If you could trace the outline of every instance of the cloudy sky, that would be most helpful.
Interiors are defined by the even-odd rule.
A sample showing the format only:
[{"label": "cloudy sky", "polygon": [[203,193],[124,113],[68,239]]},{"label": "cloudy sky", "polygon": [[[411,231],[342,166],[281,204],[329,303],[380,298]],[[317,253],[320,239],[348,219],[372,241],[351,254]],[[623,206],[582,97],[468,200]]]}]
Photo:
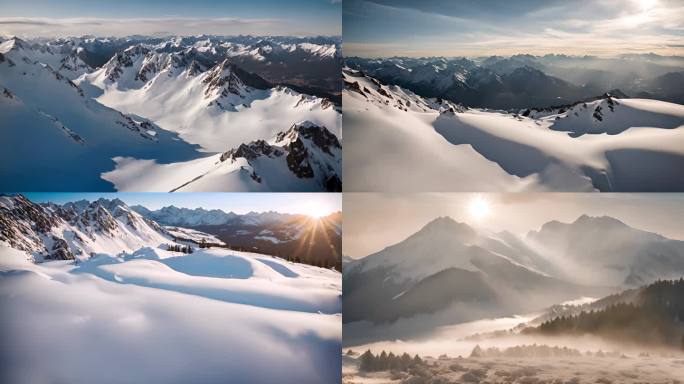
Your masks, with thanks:
[{"label": "cloudy sky", "polygon": [[344,254],[356,258],[363,257],[403,240],[437,217],[446,216],[486,231],[497,231],[507,230],[517,234],[525,234],[531,230],[537,230],[548,221],[572,222],[584,213],[593,216],[609,215],[616,218],[633,227],[661,234],[670,238],[684,240],[684,227],[681,222],[684,215],[684,194],[635,194],[621,193],[613,194],[573,193],[479,194],[460,193],[444,194],[373,194],[351,193],[343,196],[344,214],[343,240]]},{"label": "cloudy sky", "polygon": [[3,0],[0,4],[0,35],[17,35],[23,37],[81,36],[87,34],[102,36],[155,35],[184,35],[207,34],[230,35],[246,34],[257,35],[341,35],[341,0],[254,0],[246,1],[224,0],[73,0]]},{"label": "cloudy sky", "polygon": [[684,54],[684,1],[679,0],[473,0],[345,0],[343,10],[344,43],[342,52],[348,56],[378,57],[399,56],[466,56],[509,55],[519,53],[541,54],[554,53],[606,56],[622,53],[635,53]]},{"label": "cloudy sky", "polygon": [[142,205],[152,210],[171,205],[188,208],[221,209],[227,212],[231,211],[237,213],[275,211],[283,213],[296,213],[320,216],[342,210],[341,194],[329,193],[172,193],[124,193],[25,193],[26,197],[35,202],[53,202],[58,204],[85,199],[91,201],[101,198],[111,199],[118,198],[129,205]]}]

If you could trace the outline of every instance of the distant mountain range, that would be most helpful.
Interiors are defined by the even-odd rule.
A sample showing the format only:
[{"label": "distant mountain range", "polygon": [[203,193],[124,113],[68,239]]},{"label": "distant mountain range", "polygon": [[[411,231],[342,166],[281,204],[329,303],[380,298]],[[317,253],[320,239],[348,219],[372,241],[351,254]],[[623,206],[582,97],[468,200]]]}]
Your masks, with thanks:
[{"label": "distant mountain range", "polygon": [[468,317],[495,309],[490,315],[508,315],[536,310],[582,296],[602,296],[621,287],[631,287],[654,281],[659,278],[684,276],[684,241],[672,240],[633,228],[613,218],[582,216],[572,223],[550,222],[525,237],[519,237],[507,232],[491,234],[482,232],[446,217],[437,218],[406,239],[379,252],[345,264],[343,279],[344,288],[345,322],[365,320],[377,323],[390,322],[422,314],[431,314],[459,305],[469,308],[471,313],[464,309],[454,322],[472,320]]},{"label": "distant mountain range", "polygon": [[341,211],[321,218],[314,218],[304,215],[273,212],[252,212],[244,214],[214,210],[180,208],[169,206],[153,211],[140,206],[134,206],[131,208],[145,217],[167,226],[178,226],[198,230],[215,236],[229,246],[250,251],[293,258],[316,265],[336,266],[337,270],[341,270],[342,222]]},{"label": "distant mountain range", "polygon": [[351,68],[360,70],[387,84],[399,85],[425,97],[439,97],[471,107],[502,109],[540,108],[569,103],[619,89],[629,97],[650,98],[682,104],[684,100],[684,57],[670,57],[654,55],[632,55],[613,58],[581,57],[558,55],[535,56],[531,55],[516,55],[509,57],[498,56],[475,58],[414,58],[398,57],[383,59],[346,58],[345,62]]},{"label": "distant mountain range", "polygon": [[[158,37],[140,36],[118,37],[105,37],[89,36],[49,39],[45,38],[33,39],[26,43],[27,47],[42,51],[41,57],[51,56],[60,60],[64,56],[68,56],[73,68],[80,74],[101,67],[117,54],[135,46],[162,53],[174,53],[193,57],[203,67],[212,67],[227,58],[245,70],[256,73],[272,84],[290,86],[304,93],[335,99],[339,102],[341,87],[339,73],[342,58],[340,53],[341,37],[236,36],[196,35],[198,36]],[[54,65],[48,59],[48,64],[58,71],[61,65]],[[307,77],[301,75],[303,66],[306,66]]]}]

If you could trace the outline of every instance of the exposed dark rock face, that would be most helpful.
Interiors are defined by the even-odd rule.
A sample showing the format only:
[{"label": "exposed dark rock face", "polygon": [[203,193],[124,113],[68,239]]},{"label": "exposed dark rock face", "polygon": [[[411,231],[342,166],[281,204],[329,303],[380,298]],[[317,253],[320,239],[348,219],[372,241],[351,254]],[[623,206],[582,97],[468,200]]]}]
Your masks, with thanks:
[{"label": "exposed dark rock face", "polygon": [[102,199],[90,202],[84,200],[60,205],[50,203],[38,204],[32,202],[22,195],[0,195],[0,241],[5,241],[13,248],[27,252],[37,261],[46,260],[72,260],[83,252],[82,246],[88,242],[96,240],[98,235],[112,237],[119,236],[125,224],[131,231],[140,230],[143,224],[164,235],[168,235],[168,231],[155,222],[138,216],[119,199],[110,200]]},{"label": "exposed dark rock face", "polygon": [[601,121],[603,120],[602,108],[599,104],[595,109],[592,115],[596,120]]},{"label": "exposed dark rock face", "polygon": [[253,160],[260,156],[277,157],[283,155],[283,150],[269,144],[263,140],[257,140],[247,144],[241,144],[238,148],[229,150],[221,155],[220,160],[224,161],[228,159],[235,160],[242,157],[248,160],[248,161]]},{"label": "exposed dark rock face", "polygon": [[207,85],[205,92],[205,97],[210,97],[216,90],[221,89],[221,97],[227,97],[229,93],[243,97],[241,91],[244,86],[243,82],[236,74],[236,67],[227,59],[217,65],[209,71],[207,76],[202,83]]},{"label": "exposed dark rock face", "polygon": [[18,195],[13,197],[4,196],[2,202],[0,202],[0,240],[7,242],[11,247],[28,252],[34,252],[47,254],[47,250],[43,244],[42,237],[47,236],[51,229],[60,223],[61,219],[43,207],[30,201],[22,195]]},{"label": "exposed dark rock face", "polygon": [[133,57],[147,54],[150,50],[139,45],[134,45],[121,52],[117,52],[111,60],[107,64],[105,74],[110,82],[116,82],[120,77],[123,72],[123,68],[129,67],[133,66]]},{"label": "exposed dark rock face", "polygon": [[314,172],[308,160],[309,156],[308,150],[301,140],[295,140],[288,145],[290,150],[286,158],[288,167],[298,178],[311,178],[314,176]]},{"label": "exposed dark rock face", "polygon": [[367,98],[367,96],[363,90],[362,90],[358,81],[352,82],[345,81],[345,87],[350,90],[358,93]]},{"label": "exposed dark rock face", "polygon": [[337,137],[325,128],[314,124],[303,124],[299,125],[295,124],[287,131],[279,133],[275,139],[279,142],[285,140],[296,141],[299,135],[300,136],[311,141],[324,152],[328,154],[332,154],[332,149],[336,148],[341,149],[341,146]]},{"label": "exposed dark rock face", "polygon": [[78,71],[82,69],[89,71],[91,68],[86,64],[81,61],[80,63],[79,58],[76,53],[71,53],[60,60],[60,67],[57,69],[60,71],[64,70],[69,71]]},{"label": "exposed dark rock face", "polygon": [[[598,100],[605,100],[607,105],[611,112],[613,112],[615,107],[621,104],[614,98],[617,97],[626,98],[627,96],[619,90],[614,90],[600,96],[589,98],[569,104],[558,105],[546,107],[541,107],[529,108],[519,111],[520,116],[527,117],[531,116],[533,117],[538,113],[547,113],[551,114],[555,113],[560,114],[570,111],[574,109],[577,113],[577,107],[582,108],[588,108],[587,103]],[[600,105],[595,109],[593,117],[599,121],[601,121],[603,117],[602,107]]]},{"label": "exposed dark rock face", "polygon": [[342,192],[342,182],[336,173],[335,175],[332,175],[327,179],[325,183],[325,187],[327,192]]},{"label": "exposed dark rock face", "polygon": [[276,138],[277,142],[289,142],[285,147],[290,150],[286,158],[289,169],[299,178],[310,178],[314,177],[314,170],[310,161],[312,156],[306,141],[312,143],[314,147],[333,157],[332,149],[342,149],[336,136],[329,132],[325,127],[322,127],[309,123],[299,125],[295,124],[287,131],[279,133]]},{"label": "exposed dark rock face", "polygon": [[49,256],[46,256],[46,259],[55,260],[71,260],[75,259],[74,255],[69,249],[67,242],[63,239],[53,236],[52,235],[53,245]]},{"label": "exposed dark rock face", "polygon": [[319,185],[329,191],[341,191],[341,180],[333,163],[340,160],[341,146],[337,137],[326,128],[309,122],[305,122],[298,124],[294,124],[286,131],[281,132],[276,135],[276,143],[272,145],[263,140],[257,140],[237,147],[223,153],[220,157],[221,162],[229,160],[233,162],[240,158],[244,158],[253,168],[250,174],[251,178],[261,184],[262,181],[256,161],[260,156],[274,159],[284,156],[288,169],[297,177],[303,179],[317,178]]}]

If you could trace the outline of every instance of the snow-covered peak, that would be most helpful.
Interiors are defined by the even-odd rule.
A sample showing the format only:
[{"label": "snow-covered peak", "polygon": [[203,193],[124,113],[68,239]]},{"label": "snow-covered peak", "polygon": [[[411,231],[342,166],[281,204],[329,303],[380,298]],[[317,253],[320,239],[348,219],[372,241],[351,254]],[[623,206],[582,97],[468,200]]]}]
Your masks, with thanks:
[{"label": "snow-covered peak", "polygon": [[0,55],[5,56],[9,60],[16,62],[24,61],[26,64],[37,63],[50,67],[53,70],[70,79],[74,79],[83,74],[92,71],[92,68],[82,61],[75,50],[66,46],[59,49],[45,45],[35,44],[31,44],[17,37],[14,37],[0,43]]},{"label": "snow-covered peak", "polygon": [[[249,143],[244,143],[221,154],[219,160],[227,167],[236,167],[255,183],[260,184],[266,181],[270,183],[297,180],[309,180],[320,188],[329,191],[341,191],[341,146],[337,137],[325,127],[308,121],[304,121],[292,125],[288,130],[278,133],[272,141],[272,144],[264,140],[256,140]],[[263,180],[263,175],[270,175],[268,180]]]},{"label": "snow-covered peak", "polygon": [[307,120],[293,124],[288,130],[276,135],[276,144],[287,145],[291,145],[299,139],[309,140],[315,146],[324,152],[332,155],[332,151],[341,148],[338,138],[325,127],[319,125]]},{"label": "snow-covered peak", "polygon": [[17,51],[26,49],[30,49],[29,45],[23,40],[15,36],[1,43],[0,44],[0,53],[7,54],[11,51]]},{"label": "snow-covered peak", "polygon": [[231,94],[239,95],[241,96],[245,89],[245,86],[241,79],[236,75],[236,67],[229,59],[225,59],[207,71],[202,83],[206,85],[205,95],[206,97],[215,96],[225,97]]},{"label": "snow-covered peak", "polygon": [[580,226],[594,226],[604,228],[613,228],[617,227],[628,228],[627,224],[613,217],[604,215],[602,216],[592,216],[585,214],[583,214],[576,219],[573,225]]},{"label": "snow-covered peak", "polygon": [[428,223],[419,230],[415,235],[436,234],[451,236],[456,236],[465,241],[472,241],[477,234],[475,230],[467,224],[458,222],[449,216],[445,216],[436,218]]},{"label": "snow-covered peak", "polygon": [[80,201],[59,205],[51,203],[39,204],[30,201],[20,194],[13,196],[2,196],[0,200],[0,222],[4,229],[0,235],[0,241],[4,241],[14,248],[28,252],[37,261],[52,259],[84,259],[95,253],[105,252],[111,254],[134,251],[145,245],[155,247],[170,241],[171,237],[162,227],[155,222],[144,218],[129,208],[125,203],[118,199],[111,200],[101,199],[92,202]]}]

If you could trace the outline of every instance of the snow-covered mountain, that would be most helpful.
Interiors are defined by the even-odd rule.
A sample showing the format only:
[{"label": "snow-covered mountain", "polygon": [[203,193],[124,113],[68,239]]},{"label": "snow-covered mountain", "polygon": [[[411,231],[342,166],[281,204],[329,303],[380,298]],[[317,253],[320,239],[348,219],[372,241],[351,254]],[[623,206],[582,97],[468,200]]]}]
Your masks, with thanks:
[{"label": "snow-covered mountain", "polygon": [[568,224],[552,221],[523,238],[509,233],[487,233],[446,217],[437,218],[406,239],[369,256],[345,264],[344,287],[345,322],[364,320],[384,322],[459,308],[449,321],[470,321],[469,315],[507,315],[537,310],[577,297],[607,294],[615,289],[648,283],[660,278],[671,278],[684,276],[684,242],[665,238],[659,235],[637,230],[611,217],[590,217],[585,215]]},{"label": "snow-covered mountain", "polygon": [[[206,234],[185,228],[165,228],[133,211],[119,200],[80,201],[61,205],[33,203],[21,195],[0,197],[0,289],[3,369],[0,373],[3,382],[21,383],[58,381],[71,383],[112,382],[124,381],[129,383],[198,381],[218,384],[229,377],[240,382],[263,383],[314,383],[339,381],[341,344],[341,274],[335,270],[291,262],[279,257],[238,251],[214,246],[209,249],[194,246],[190,255],[170,246],[208,238]],[[110,363],[112,356],[130,369],[122,370]],[[169,370],[156,367],[168,367],[168,362],[180,362]],[[88,343],[74,343],[85,338]]]},{"label": "snow-covered mountain", "polygon": [[[0,105],[5,131],[0,172],[5,190],[174,190],[341,191],[341,112],[329,99],[301,93],[287,86],[274,84],[234,63],[236,45],[209,38],[210,45],[224,47],[210,52],[202,48],[199,38],[166,41],[151,39],[109,40],[86,38],[28,42],[13,38],[0,43]],[[337,48],[324,49],[311,42],[300,41],[280,53],[301,54],[306,51],[310,60],[325,61]],[[98,68],[91,68],[83,61],[89,48],[104,52],[107,45],[119,48]],[[268,144],[270,153],[259,159],[241,156],[223,157],[222,153]],[[144,169],[155,175],[148,178],[136,178]],[[300,73],[308,71],[306,66],[298,66]]]},{"label": "snow-covered mountain", "polygon": [[0,43],[0,52],[4,55],[8,55],[12,56],[16,59],[20,58],[22,61],[26,61],[42,63],[50,67],[61,74],[72,80],[82,75],[93,71],[93,68],[84,62],[78,54],[78,49],[69,44],[57,45],[48,43],[44,44],[30,43],[15,36]]},{"label": "snow-covered mountain", "polygon": [[471,107],[503,109],[528,107],[532,106],[543,107],[569,103],[594,96],[617,88],[627,92],[631,97],[650,98],[684,104],[684,94],[681,90],[684,83],[681,76],[684,65],[684,57],[679,56],[637,55],[609,58],[600,58],[588,56],[547,55],[543,56],[521,54],[508,57],[495,56],[474,58],[450,58],[436,57],[418,58],[396,57],[384,59],[346,58],[345,63],[355,69],[361,70],[385,83],[402,86],[426,97],[438,97],[450,99]]},{"label": "snow-covered mountain", "polygon": [[172,243],[170,234],[161,226],[155,222],[144,218],[117,199],[111,200],[101,199],[93,202],[81,201],[60,206],[51,204],[45,205],[33,203],[20,194],[15,196],[0,196],[0,217],[3,227],[0,240],[6,242],[13,248],[26,252],[36,261],[53,260],[86,260],[97,254],[115,255],[124,252],[133,252],[143,247]]},{"label": "snow-covered mountain", "polygon": [[[73,53],[92,68],[100,67],[116,54],[136,45],[158,52],[175,53],[194,53],[198,61],[205,67],[209,67],[229,58],[241,67],[251,72],[259,73],[271,83],[292,86],[301,91],[323,97],[339,98],[341,87],[339,80],[339,69],[342,61],[341,52],[341,37],[245,36],[230,36],[199,35],[189,36],[150,37],[146,36],[111,37],[84,36],[52,39],[46,38],[35,38],[29,42],[38,47],[49,47],[52,52]],[[301,76],[305,67],[307,76]]]},{"label": "snow-covered mountain", "polygon": [[610,94],[584,101],[554,108],[531,108],[509,112],[466,108],[444,99],[427,99],[398,86],[389,86],[359,71],[345,69],[344,111],[346,153],[344,159],[345,178],[348,191],[379,191],[389,189],[407,191],[518,191],[541,190],[574,191],[674,191],[684,189],[684,175],[676,170],[684,166],[684,106],[655,100],[617,98]]},{"label": "snow-covered mountain", "polygon": [[188,209],[190,208],[180,208],[173,206],[167,206],[153,211],[139,205],[130,208],[139,213],[145,217],[155,221],[163,225],[168,225],[188,227],[194,227],[204,225],[213,225],[236,224],[248,226],[257,226],[288,221],[298,215],[281,213],[272,211],[266,212],[250,212],[246,214],[237,214],[233,212],[228,212],[218,209],[207,210],[202,208]]},{"label": "snow-covered mountain", "polygon": [[467,106],[501,109],[516,108],[533,105],[546,106],[569,102],[590,96],[587,90],[546,74],[535,67],[523,64],[510,71],[498,71],[490,65],[484,65],[465,58],[457,59],[433,58],[422,59],[396,58],[384,60],[372,60],[353,58],[345,60],[347,64],[387,84],[402,86],[424,97],[438,97],[458,102]]},{"label": "snow-covered mountain", "polygon": [[150,119],[165,129],[177,132],[185,141],[200,145],[203,150],[216,152],[258,139],[269,139],[296,122],[307,120],[330,129],[335,135],[340,136],[341,118],[339,112],[329,100],[302,94],[286,87],[271,85],[256,75],[245,72],[228,59],[206,68],[196,60],[196,53],[161,53],[136,45],[118,53],[98,70],[76,81],[105,105],[127,113],[132,113]]},{"label": "snow-covered mountain", "polygon": [[571,224],[554,221],[545,224],[539,230],[528,233],[527,238],[535,248],[547,255],[556,265],[562,265],[566,276],[571,276],[575,282],[594,285],[619,285],[634,286],[647,284],[658,278],[678,278],[684,275],[684,241],[668,239],[660,235],[633,228],[618,220],[610,217],[591,217],[584,214]]},{"label": "snow-covered mountain", "polygon": [[200,225],[216,225],[225,224],[236,219],[240,216],[232,212],[227,213],[219,209],[215,209],[207,210],[203,208],[190,209],[188,208],[180,208],[173,206],[167,206],[157,210],[152,211],[141,205],[134,205],[131,209],[150,219],[162,224],[162,225],[177,226],[192,227]]}]

